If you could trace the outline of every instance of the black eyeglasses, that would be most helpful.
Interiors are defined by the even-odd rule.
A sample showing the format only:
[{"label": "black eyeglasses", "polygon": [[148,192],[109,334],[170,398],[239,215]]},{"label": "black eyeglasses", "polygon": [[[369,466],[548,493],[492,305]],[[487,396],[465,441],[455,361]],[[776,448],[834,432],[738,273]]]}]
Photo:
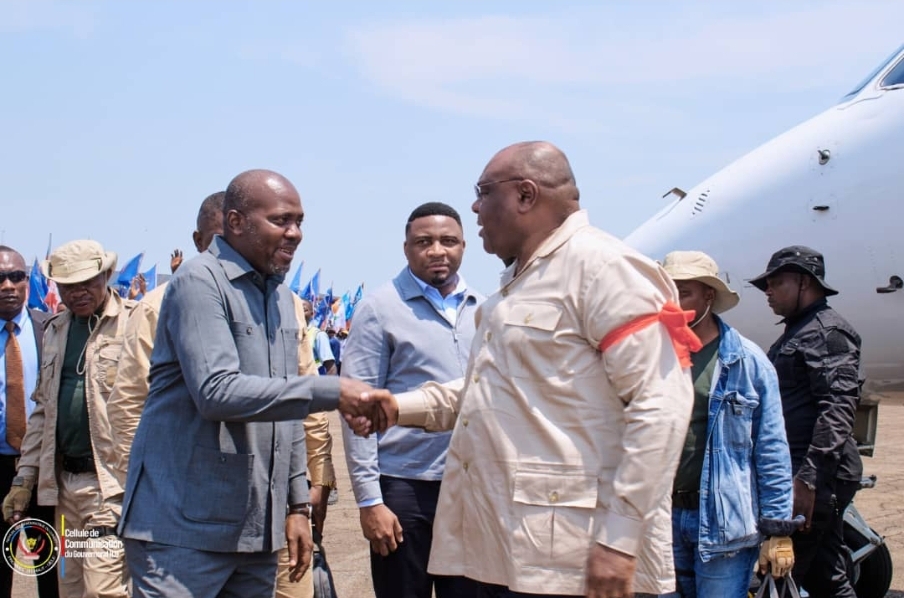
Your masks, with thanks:
[{"label": "black eyeglasses", "polygon": [[521,181],[526,180],[522,177],[482,183],[478,183],[474,185],[475,194],[478,200],[487,193],[482,189],[488,186],[510,182],[517,181]]},{"label": "black eyeglasses", "polygon": [[7,279],[13,283],[20,283],[27,279],[27,273],[24,271],[18,270],[16,271],[4,272],[0,272],[0,284],[3,284]]}]

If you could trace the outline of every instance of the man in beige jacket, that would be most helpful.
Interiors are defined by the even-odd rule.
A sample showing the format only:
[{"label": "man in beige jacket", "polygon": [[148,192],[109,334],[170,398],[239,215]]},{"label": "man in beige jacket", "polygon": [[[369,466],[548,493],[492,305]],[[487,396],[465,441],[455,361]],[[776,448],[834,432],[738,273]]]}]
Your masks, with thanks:
[{"label": "man in beige jacket", "polygon": [[[125,324],[134,302],[120,298],[107,284],[116,264],[116,253],[106,252],[96,241],[82,240],[68,243],[58,248],[41,265],[43,274],[56,283],[66,309],[46,322],[43,354],[38,384],[33,397],[37,404],[29,419],[16,477],[3,503],[3,517],[10,522],[18,521],[30,501],[36,484],[39,503],[56,506],[56,525],[78,533],[78,541],[88,543],[72,550],[60,565],[60,596],[65,597],[128,597],[127,578],[122,545],[114,534],[120,513],[123,488],[113,469],[117,457],[107,413],[107,402],[114,384]],[[69,538],[63,538],[63,546],[72,548]],[[80,535],[90,533],[88,540]]]},{"label": "man in beige jacket", "polygon": [[[108,403],[108,412],[116,446],[117,463],[115,469],[121,484],[125,483],[132,443],[148,393],[150,362],[159,314],[166,287],[165,283],[151,291],[137,304],[125,328],[123,347],[115,386]],[[327,497],[331,488],[336,484],[331,455],[332,442],[327,412],[310,414],[304,421],[308,474],[311,485],[312,523],[322,532],[327,506]],[[206,251],[215,235],[222,233],[224,192],[217,192],[205,198],[199,210],[193,240],[198,253]],[[284,547],[280,554],[277,583],[277,598],[307,598],[314,595],[310,571],[297,584],[289,581],[288,552]],[[313,358],[309,335],[302,334],[299,341],[299,375],[316,375],[317,371]],[[299,319],[301,330],[306,328],[301,300],[296,298],[296,315]]]},{"label": "man in beige jacket", "polygon": [[446,385],[431,383],[383,402],[387,422],[435,430],[453,430],[436,516],[429,571],[438,575],[461,575],[474,580],[476,598],[582,596],[605,598],[633,596],[633,592],[659,594],[674,591],[669,499],[674,472],[686,433],[693,396],[688,370],[690,350],[699,349],[699,342],[687,326],[688,315],[680,310],[674,284],[658,265],[590,224],[586,213],[580,209],[574,176],[564,153],[546,142],[529,142],[507,147],[492,158],[478,181],[474,205],[485,249],[508,263],[498,291],[479,307],[466,378]]}]

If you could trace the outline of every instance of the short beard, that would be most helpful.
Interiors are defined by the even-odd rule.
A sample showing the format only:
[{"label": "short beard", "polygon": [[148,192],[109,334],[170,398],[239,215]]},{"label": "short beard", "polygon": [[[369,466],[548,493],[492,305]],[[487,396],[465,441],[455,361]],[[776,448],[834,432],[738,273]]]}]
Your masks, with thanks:
[{"label": "short beard", "polygon": [[268,264],[269,272],[267,274],[277,276],[284,275],[290,270],[291,264],[284,266],[277,265],[276,260],[271,260]]}]

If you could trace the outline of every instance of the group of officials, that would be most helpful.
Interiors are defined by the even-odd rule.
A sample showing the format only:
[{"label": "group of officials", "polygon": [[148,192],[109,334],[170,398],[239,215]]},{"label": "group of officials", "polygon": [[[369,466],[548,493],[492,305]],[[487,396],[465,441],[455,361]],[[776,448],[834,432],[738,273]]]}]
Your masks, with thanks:
[{"label": "group of officials", "polygon": [[57,285],[67,310],[47,320],[24,309],[27,284],[24,259],[10,248],[0,247],[0,393],[3,397],[0,483],[10,484],[2,512],[8,523],[52,509],[72,527],[108,537],[120,548],[67,564],[58,589],[61,596],[294,596],[312,592],[306,574],[334,479],[325,411],[340,410],[348,467],[365,537],[370,541],[373,584],[377,598],[625,597],[634,595],[745,596],[753,570],[780,577],[790,572],[814,596],[853,597],[842,539],[842,516],[857,487],[862,468],[851,432],[859,393],[859,336],[825,301],[837,291],[827,284],[822,254],[800,245],[779,250],[754,280],[786,329],[766,355],[720,317],[740,300],[719,276],[714,259],[696,251],[674,251],[658,264],[590,225],[569,164],[561,150],[543,141],[510,145],[492,157],[475,185],[477,221],[485,249],[505,264],[499,289],[485,298],[458,274],[465,248],[460,216],[451,206],[433,202],[416,207],[405,225],[405,266],[394,279],[362,299],[342,353],[341,376],[317,375],[316,334],[307,327],[304,304],[282,282],[302,237],[303,208],[296,188],[271,170],[246,171],[202,204],[194,239],[200,255],[181,264],[168,284],[136,302],[122,299],[107,286],[117,258],[90,240],[60,246],[41,267]]}]

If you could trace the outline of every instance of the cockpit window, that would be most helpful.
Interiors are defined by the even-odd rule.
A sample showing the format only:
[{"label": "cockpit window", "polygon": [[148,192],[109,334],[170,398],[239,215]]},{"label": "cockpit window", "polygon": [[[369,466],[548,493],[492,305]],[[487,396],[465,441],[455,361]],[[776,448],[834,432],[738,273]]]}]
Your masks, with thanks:
[{"label": "cockpit window", "polygon": [[[848,101],[861,92],[867,84],[871,81],[884,69],[888,66],[888,64],[904,50],[904,44],[884,60],[851,91],[842,98],[841,102]],[[886,77],[886,82],[883,82],[884,85],[890,85],[887,81],[888,77]],[[902,72],[900,77],[904,77],[904,72]],[[902,66],[899,64],[895,70]]]},{"label": "cockpit window", "polygon": [[890,87],[904,84],[904,60],[900,60],[888,73],[881,82],[881,87]]}]

